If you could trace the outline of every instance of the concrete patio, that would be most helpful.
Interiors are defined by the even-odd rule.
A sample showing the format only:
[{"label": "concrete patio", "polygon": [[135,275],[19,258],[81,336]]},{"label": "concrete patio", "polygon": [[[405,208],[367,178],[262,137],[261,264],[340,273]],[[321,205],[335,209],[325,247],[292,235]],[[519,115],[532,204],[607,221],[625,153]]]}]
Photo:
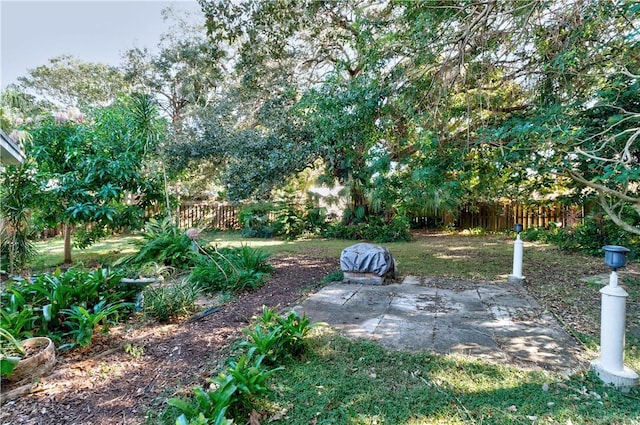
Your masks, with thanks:
[{"label": "concrete patio", "polygon": [[564,373],[588,366],[588,360],[584,358],[581,347],[526,291],[522,285],[514,284],[425,277],[405,276],[399,284],[373,285],[338,283],[329,285],[307,298],[297,309],[299,313],[303,312],[314,321],[324,322],[348,337],[367,338],[377,341],[386,348],[402,350],[427,350],[445,354],[453,353],[500,363],[507,363],[530,368],[539,368]]}]

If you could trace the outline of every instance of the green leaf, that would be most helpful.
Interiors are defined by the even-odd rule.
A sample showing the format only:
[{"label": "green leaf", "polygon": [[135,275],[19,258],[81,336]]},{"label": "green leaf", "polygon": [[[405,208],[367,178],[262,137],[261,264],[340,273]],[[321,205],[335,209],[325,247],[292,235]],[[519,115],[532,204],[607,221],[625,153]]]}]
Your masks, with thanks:
[{"label": "green leaf", "polygon": [[42,310],[45,321],[49,322],[50,321],[52,320],[52,304],[48,304],[44,306],[43,306]]}]

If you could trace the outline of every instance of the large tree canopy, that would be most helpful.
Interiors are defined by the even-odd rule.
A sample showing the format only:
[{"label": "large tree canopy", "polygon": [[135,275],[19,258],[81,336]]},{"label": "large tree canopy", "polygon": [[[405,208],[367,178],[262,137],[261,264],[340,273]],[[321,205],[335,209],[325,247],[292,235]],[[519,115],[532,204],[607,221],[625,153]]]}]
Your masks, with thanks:
[{"label": "large tree canopy", "polygon": [[[349,0],[329,3],[312,0],[199,0],[209,32],[185,27],[166,36],[157,55],[140,48],[127,53],[126,80],[159,98],[175,134],[165,151],[175,169],[214,170],[210,179],[223,186],[227,199],[264,198],[306,167],[321,167],[324,183],[339,183],[349,190],[350,210],[380,214],[456,211],[462,203],[506,199],[525,201],[563,197],[597,200],[610,219],[629,232],[640,233],[638,157],[640,46],[640,6],[632,0],[568,0],[469,1]],[[67,93],[95,101],[99,96],[70,77],[66,86],[58,79],[45,84],[52,93]],[[78,71],[71,61],[58,60],[73,77]]]},{"label": "large tree canopy", "polygon": [[[266,105],[277,93],[290,92],[299,100],[293,109],[307,135],[303,140],[311,158],[323,158],[326,173],[350,187],[352,202],[368,208],[447,209],[469,200],[508,198],[523,200],[561,194],[596,196],[611,219],[630,232],[638,232],[637,98],[640,10],[636,2],[599,0],[425,2],[356,0],[341,2],[292,1],[216,1],[200,0],[212,39],[223,40],[234,45],[238,89]],[[242,123],[257,110],[258,106],[243,113]]]},{"label": "large tree canopy", "polygon": [[84,109],[91,106],[106,106],[114,100],[116,95],[125,91],[127,84],[124,79],[124,74],[115,67],[99,63],[84,62],[72,56],[65,55],[51,58],[48,64],[29,70],[28,75],[18,78],[19,84],[26,90],[52,104],[54,108],[75,107]]}]

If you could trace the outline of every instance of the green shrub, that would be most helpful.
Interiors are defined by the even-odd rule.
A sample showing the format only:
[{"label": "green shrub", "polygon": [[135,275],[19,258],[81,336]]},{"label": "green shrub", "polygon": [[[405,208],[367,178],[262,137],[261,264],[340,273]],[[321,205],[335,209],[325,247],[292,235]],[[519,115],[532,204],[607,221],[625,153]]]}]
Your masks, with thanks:
[{"label": "green shrub", "polygon": [[303,211],[292,204],[288,204],[278,211],[276,212],[276,216],[273,227],[275,234],[286,240],[294,240],[305,232],[305,221],[303,218]]},{"label": "green shrub", "polygon": [[233,422],[226,418],[227,410],[233,417],[245,417],[252,410],[254,400],[269,394],[270,390],[266,384],[266,380],[274,373],[284,368],[278,367],[268,370],[263,364],[264,356],[256,355],[251,351],[242,355],[237,360],[230,359],[226,370],[210,380],[216,390],[206,391],[199,387],[194,388],[194,397],[191,402],[174,398],[167,400],[168,404],[181,410],[183,414],[177,420],[176,424],[206,424],[215,423],[228,424]]},{"label": "green shrub", "polygon": [[243,237],[252,238],[269,238],[273,236],[274,232],[270,217],[274,208],[272,204],[268,203],[261,203],[243,207],[240,211],[238,218],[242,226],[242,230],[241,233]]},{"label": "green shrub", "polygon": [[606,245],[621,245],[630,249],[628,259],[632,261],[640,259],[640,237],[625,231],[609,220],[605,220],[600,216],[596,214],[586,217],[585,222],[569,228],[552,227],[548,229],[542,228],[530,228],[521,234],[524,240],[538,241],[552,244],[564,250],[582,252],[590,255],[603,256],[602,248]]},{"label": "green shrub", "polygon": [[304,339],[310,330],[319,325],[318,323],[311,323],[310,319],[305,316],[299,316],[294,310],[283,318],[272,309],[263,306],[263,312],[261,316],[257,317],[253,324],[243,330],[248,339],[240,345],[254,351],[263,356],[272,364],[280,364],[288,358],[300,355],[305,350],[305,341]]},{"label": "green shrub", "polygon": [[189,281],[209,292],[226,291],[235,292],[248,289],[255,289],[263,285],[267,277],[273,268],[267,261],[269,255],[259,248],[244,246],[237,248],[208,249],[209,256],[202,256],[189,275]]},{"label": "green shrub", "polygon": [[144,290],[142,294],[142,310],[145,315],[161,322],[165,322],[177,317],[189,314],[195,311],[195,302],[199,295],[200,289],[186,281],[179,283],[156,287],[149,287]]},{"label": "green shrub", "polygon": [[123,274],[105,269],[89,271],[80,266],[65,271],[57,270],[53,273],[38,275],[31,280],[19,279],[9,281],[1,294],[0,325],[18,339],[34,336],[47,336],[57,342],[63,342],[69,335],[75,340],[71,345],[89,345],[95,326],[105,323],[107,317],[125,317],[132,312],[136,291],[121,282]]},{"label": "green shrub", "polygon": [[276,217],[273,226],[275,234],[276,235],[286,240],[294,240],[305,235],[320,235],[327,227],[327,218],[326,209],[315,206],[310,200],[304,207],[297,205],[292,202],[283,203],[280,209],[275,212]]},{"label": "green shrub", "polygon": [[197,246],[188,235],[171,222],[170,218],[166,218],[161,221],[153,219],[146,224],[145,229],[141,234],[143,237],[143,241],[137,243],[140,247],[137,253],[121,258],[115,265],[134,266],[143,266],[149,263],[156,263],[161,265],[174,267],[178,269],[188,268],[196,264],[198,253]]},{"label": "green shrub", "polygon": [[385,222],[382,218],[375,216],[368,216],[364,222],[359,222],[352,224],[335,223],[329,226],[324,235],[331,238],[353,240],[366,240],[380,243],[411,240],[410,221],[408,217],[397,215],[389,222]]},{"label": "green shrub", "polygon": [[73,337],[74,341],[67,346],[78,346],[85,347],[90,345],[94,332],[99,326],[103,325],[103,331],[108,331],[108,325],[112,323],[108,320],[110,316],[116,316],[123,310],[131,305],[126,303],[114,304],[108,304],[105,299],[92,307],[91,311],[81,306],[76,306],[62,311],[66,318],[64,323],[69,330],[66,334]]}]

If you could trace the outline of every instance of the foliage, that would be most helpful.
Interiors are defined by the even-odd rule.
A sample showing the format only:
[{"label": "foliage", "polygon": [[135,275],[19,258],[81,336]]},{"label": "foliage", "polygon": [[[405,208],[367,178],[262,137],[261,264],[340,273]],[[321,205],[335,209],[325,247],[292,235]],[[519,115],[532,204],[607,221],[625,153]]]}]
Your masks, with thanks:
[{"label": "foliage", "polygon": [[[280,366],[269,369],[264,365],[267,360],[272,364],[278,364],[287,358],[300,354],[305,345],[303,340],[311,329],[317,325],[312,323],[305,317],[301,317],[294,312],[283,318],[279,316],[272,310],[264,307],[262,316],[257,319],[254,327],[245,329],[245,333],[249,336],[249,340],[244,341],[242,345],[249,348],[236,359],[230,359],[226,369],[210,380],[214,389],[208,392],[198,386],[194,390],[194,399],[190,402],[175,398],[169,399],[166,403],[184,412],[175,423],[185,424],[231,423],[227,417],[227,412],[234,418],[244,417],[255,405],[256,401],[269,395],[271,391],[267,385],[267,379],[275,373],[285,368]],[[269,335],[263,338],[256,337],[263,332]]]},{"label": "foliage", "polygon": [[170,31],[162,35],[157,52],[152,52],[146,48],[134,48],[124,53],[124,74],[126,81],[137,87],[143,87],[159,99],[162,110],[170,119],[175,132],[181,131],[182,121],[190,115],[196,106],[205,105],[222,76],[223,64],[226,54],[215,42],[207,39],[199,25],[173,14],[171,9],[164,9],[165,18],[174,17],[174,24]]},{"label": "foliage", "polygon": [[0,175],[0,215],[1,219],[0,228],[0,269],[7,270],[12,274],[16,274],[23,269],[26,263],[36,255],[36,250],[32,241],[33,235],[33,226],[30,219],[37,199],[38,188],[35,176],[36,171],[29,162],[18,166],[7,166]]},{"label": "foliage", "polygon": [[[298,164],[312,164],[321,157],[327,183],[340,183],[346,188],[352,212],[362,208],[363,215],[393,213],[451,212],[464,202],[499,198],[526,199],[569,194],[577,199],[588,187],[612,221],[632,234],[638,232],[624,211],[637,212],[638,154],[638,54],[640,46],[635,33],[640,13],[634,1],[593,1],[586,10],[581,0],[536,2],[524,6],[517,2],[469,3],[464,7],[451,3],[397,1],[381,7],[372,1],[318,2],[213,1],[201,0],[211,40],[231,42],[239,53],[232,97],[252,100],[252,108],[242,108],[240,99],[211,130],[202,124],[206,140],[242,140],[236,129],[252,129],[244,138],[253,154],[233,172],[246,197],[257,183],[283,174],[273,172],[277,164],[298,158]],[[282,119],[290,120],[293,131],[280,132]],[[260,137],[278,136],[277,142],[262,145]],[[260,119],[266,105],[273,120]],[[251,171],[250,180],[244,180],[242,169]],[[256,158],[268,150],[268,160]],[[261,111],[250,114],[234,111]]]},{"label": "foliage", "polygon": [[9,376],[15,368],[21,357],[25,355],[25,351],[22,345],[10,332],[3,328],[0,328],[0,376]]},{"label": "foliage", "polygon": [[142,310],[145,315],[161,322],[166,322],[177,317],[192,313],[195,309],[195,304],[200,292],[196,286],[186,281],[182,281],[181,283],[177,283],[155,287],[149,287],[144,290],[142,296]]},{"label": "foliage", "polygon": [[282,367],[267,369],[262,363],[265,357],[255,355],[251,351],[235,359],[230,359],[226,370],[210,380],[216,390],[206,391],[199,387],[194,388],[194,400],[190,403],[184,400],[173,398],[166,401],[170,405],[176,407],[183,412],[176,422],[193,424],[204,423],[233,423],[226,418],[227,410],[233,417],[241,417],[243,413],[249,412],[256,399],[263,397],[271,391],[266,385],[266,380],[273,374],[283,369]]},{"label": "foliage", "polygon": [[305,229],[305,222],[302,210],[291,204],[285,204],[281,209],[276,212],[276,216],[274,222],[274,233],[285,240],[293,240],[302,235]]},{"label": "foliage", "polygon": [[144,229],[141,233],[143,240],[134,243],[140,247],[137,253],[124,257],[115,264],[120,265],[125,265],[129,267],[136,266],[143,266],[150,263],[155,263],[180,269],[188,268],[196,264],[198,256],[198,248],[187,234],[179,229],[172,221],[171,217],[166,217],[161,220],[151,219],[147,222]]},{"label": "foliage", "polygon": [[200,258],[197,264],[192,270],[188,279],[208,292],[224,291],[236,292],[249,289],[255,289],[261,286],[273,268],[267,261],[269,255],[259,248],[254,248],[244,245],[237,248],[208,249],[209,255]]},{"label": "foliage", "polygon": [[298,356],[305,350],[305,338],[311,329],[319,325],[318,323],[311,323],[310,319],[305,316],[299,316],[294,310],[284,317],[279,316],[273,309],[263,307],[262,315],[257,317],[250,326],[244,329],[247,339],[241,345],[249,348],[249,352],[254,351],[263,356],[272,364],[283,364],[288,358]]},{"label": "foliage", "polygon": [[318,235],[327,228],[327,217],[326,210],[318,206],[309,195],[303,204],[300,200],[300,195],[294,191],[294,188],[289,188],[285,192],[284,199],[277,204],[274,213],[275,216],[273,226],[276,235],[285,240],[293,240],[299,237],[307,235]]},{"label": "foliage", "polygon": [[[27,155],[35,162],[38,172],[36,178],[41,188],[37,212],[40,221],[52,226],[63,222],[69,230],[69,224],[90,225],[93,230],[83,232],[84,238],[77,241],[77,246],[84,247],[95,241],[96,237],[104,236],[107,230],[141,227],[145,208],[150,206],[160,195],[158,175],[144,168],[145,161],[159,142],[164,124],[151,100],[148,96],[137,94],[120,98],[110,107],[94,109],[89,120],[76,109],[44,118],[30,126],[31,141],[26,146]],[[70,236],[65,247],[65,262],[71,262]],[[129,194],[134,196],[133,201],[125,199]]]},{"label": "foliage", "polygon": [[5,89],[0,92],[0,128],[14,140],[20,144],[22,143],[22,137],[26,135],[16,130],[24,123],[30,121],[47,107],[42,101],[27,93],[21,88],[13,84],[9,84]]},{"label": "foliage", "polygon": [[[49,103],[58,107],[62,105],[80,107],[80,108],[101,106],[110,103],[118,94],[126,91],[127,84],[125,83],[123,73],[114,67],[99,63],[84,62],[72,56],[64,55],[49,59],[49,63],[29,70],[27,76],[18,78],[21,87],[48,101]],[[91,84],[86,80],[91,77]]]},{"label": "foliage", "polygon": [[267,203],[260,203],[242,207],[239,213],[238,219],[242,226],[242,235],[245,237],[264,238],[268,238],[272,236],[274,231],[270,217],[274,209],[274,205]]},{"label": "foliage", "polygon": [[606,245],[621,245],[630,249],[627,258],[632,261],[640,258],[640,237],[634,235],[625,231],[611,221],[605,219],[602,213],[593,213],[585,218],[584,222],[570,228],[553,227],[548,229],[542,228],[529,228],[522,234],[525,240],[545,242],[553,244],[564,250],[581,252],[595,256],[603,256],[602,248]]},{"label": "foliage", "polygon": [[46,336],[57,341],[63,341],[68,336],[73,336],[76,341],[70,344],[89,345],[94,330],[98,325],[105,324],[105,320],[110,317],[120,318],[128,316],[131,312],[136,292],[121,283],[122,274],[105,269],[90,271],[77,267],[63,272],[59,269],[54,272],[36,276],[32,280],[16,279],[8,281],[1,295],[0,326],[17,338],[25,338],[35,336]]},{"label": "foliage", "polygon": [[84,306],[75,305],[69,309],[65,309],[60,312],[66,317],[64,324],[70,331],[66,334],[73,337],[74,341],[70,346],[76,346],[85,347],[90,345],[95,329],[99,326],[103,325],[103,331],[107,331],[109,322],[107,320],[110,316],[117,315],[124,309],[130,308],[131,304],[122,303],[118,304],[106,304],[106,300],[103,300],[93,306],[92,311],[87,310]]},{"label": "foliage", "polygon": [[410,225],[410,221],[407,217],[399,216],[394,216],[390,222],[386,222],[382,218],[375,216],[362,217],[363,221],[354,224],[334,223],[329,226],[325,233],[326,237],[354,240],[366,240],[379,243],[411,240]]}]

